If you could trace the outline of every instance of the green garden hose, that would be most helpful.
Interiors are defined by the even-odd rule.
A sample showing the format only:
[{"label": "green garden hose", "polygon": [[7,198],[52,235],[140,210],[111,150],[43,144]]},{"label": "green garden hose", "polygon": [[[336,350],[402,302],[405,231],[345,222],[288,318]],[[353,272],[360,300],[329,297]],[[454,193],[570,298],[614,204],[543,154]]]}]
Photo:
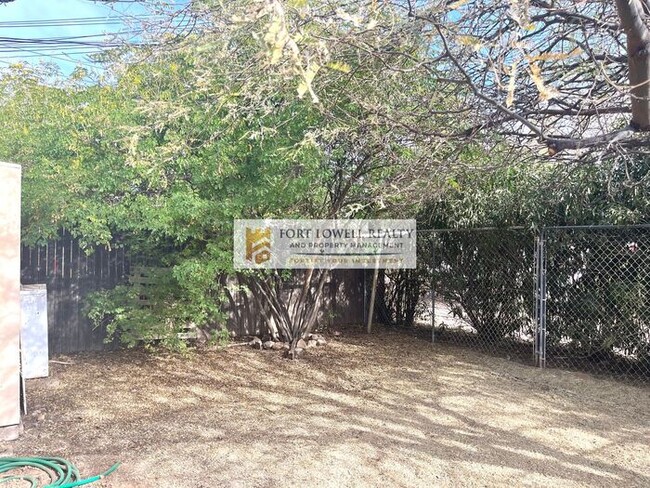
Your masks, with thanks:
[{"label": "green garden hose", "polygon": [[38,480],[34,474],[11,474],[12,471],[30,469],[43,471],[49,478],[51,482],[41,488],[71,488],[95,482],[109,475],[117,469],[120,463],[117,463],[103,473],[86,479],[80,479],[80,475],[78,469],[71,463],[65,459],[52,457],[28,457],[18,458],[4,457],[0,459],[0,476],[4,473],[10,473],[0,477],[0,484],[7,483],[11,481],[23,481],[31,484],[29,488],[39,488]]}]

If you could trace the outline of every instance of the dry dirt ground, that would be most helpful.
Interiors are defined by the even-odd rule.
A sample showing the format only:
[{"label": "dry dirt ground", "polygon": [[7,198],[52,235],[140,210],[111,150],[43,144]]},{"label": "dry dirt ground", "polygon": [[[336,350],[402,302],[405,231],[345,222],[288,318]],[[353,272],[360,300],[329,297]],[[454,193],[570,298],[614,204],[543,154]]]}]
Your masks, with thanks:
[{"label": "dry dirt ground", "polygon": [[77,355],[54,358],[71,364],[52,363],[50,378],[27,382],[30,413],[25,419],[25,433],[18,441],[0,444],[0,455],[60,455],[74,462],[85,476],[100,472],[117,460],[123,463],[118,471],[93,487],[370,487],[381,486],[466,487],[519,486],[588,487],[650,487],[650,389],[572,372],[537,369],[451,346],[437,345],[397,332],[379,331],[371,336],[347,329],[342,337],[294,362],[280,358],[280,353],[239,347],[198,352],[187,359],[179,356],[128,351]]}]

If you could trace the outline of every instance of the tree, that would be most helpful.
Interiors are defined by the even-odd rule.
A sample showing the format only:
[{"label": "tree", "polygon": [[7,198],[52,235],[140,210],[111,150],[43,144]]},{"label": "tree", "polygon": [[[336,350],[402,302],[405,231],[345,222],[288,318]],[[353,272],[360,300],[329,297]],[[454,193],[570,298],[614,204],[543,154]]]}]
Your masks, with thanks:
[{"label": "tree", "polygon": [[[268,58],[260,59],[260,45],[252,34],[257,29],[235,20],[241,4],[203,10],[197,5],[197,14],[204,17],[202,31],[175,45],[173,50],[153,48],[142,51],[146,59],[140,79],[172,84],[173,95],[161,97],[158,87],[151,98],[141,95],[150,92],[141,85],[136,90],[144,120],[130,128],[134,164],[143,164],[162,170],[191,156],[199,164],[218,147],[234,146],[229,152],[237,170],[248,164],[261,182],[271,180],[272,184],[261,187],[255,179],[223,183],[223,189],[232,189],[228,211],[221,213],[221,233],[237,217],[285,217],[322,218],[371,216],[407,198],[407,189],[419,184],[416,168],[429,156],[407,130],[396,130],[377,119],[368,101],[381,100],[396,106],[407,103],[415,105],[430,82],[409,72],[409,58],[402,59],[403,73],[381,72],[376,58],[358,58],[356,48],[347,51],[343,43],[339,48],[340,60],[328,63],[326,54],[299,67],[293,59],[284,68],[300,71],[300,78],[295,85],[287,85],[286,71],[276,69],[283,57],[275,58],[271,39],[263,42],[270,49]],[[307,269],[300,277],[300,284],[290,301],[284,294],[285,273],[238,274],[240,285],[250,289],[264,313],[262,317],[272,336],[290,342],[293,351],[299,339],[314,326],[327,272]],[[220,235],[194,236],[174,244],[191,247],[194,254],[197,239],[216,245],[222,252],[217,270],[231,274],[229,231]],[[309,84],[317,72],[325,89],[317,96]],[[412,50],[420,49],[421,39],[409,36],[403,40]],[[153,149],[141,142],[150,139],[152,133],[161,133]],[[165,81],[171,75],[157,72],[170,65],[178,78]],[[310,182],[309,187],[292,188],[287,182]],[[274,167],[263,168],[260,162],[275,157]],[[414,89],[413,94],[405,93],[403,87],[408,81]],[[139,71],[130,64],[123,68],[125,74]],[[428,104],[444,103],[442,99],[429,99]]]},{"label": "tree", "polygon": [[[641,47],[647,39],[647,27],[643,20],[646,1],[622,0],[615,3],[602,1],[564,2],[560,1],[502,2],[455,2],[451,6],[460,18],[451,24],[436,26],[442,45],[441,53],[450,60],[456,71],[482,103],[488,117],[471,129],[477,130],[495,128],[523,143],[533,138],[547,146],[551,155],[564,151],[598,148],[612,155],[616,150],[648,146],[648,137],[637,138],[636,133],[649,131],[648,76],[647,64],[648,54]],[[432,18],[425,12],[412,14],[426,22],[431,22]],[[628,124],[623,122],[627,113],[633,114]]]},{"label": "tree", "polygon": [[[277,71],[296,74],[314,101],[328,88],[321,78],[322,71],[311,67],[346,61],[345,53],[374,58],[382,72],[401,73],[405,68],[399,61],[409,59],[409,73],[420,72],[435,89],[418,94],[419,105],[402,104],[399,111],[383,100],[359,101],[385,123],[401,130],[407,128],[412,137],[434,141],[465,140],[485,134],[524,149],[518,156],[529,159],[541,148],[548,155],[571,160],[644,152],[650,143],[646,133],[650,130],[649,78],[646,17],[650,8],[646,0],[596,1],[508,1],[464,0],[447,2],[399,0],[387,2],[355,0],[351,2],[274,0],[270,2],[238,2],[236,17],[225,15],[221,26],[233,28],[228,20],[236,18],[235,26],[262,40]],[[444,109],[436,102],[440,96],[454,102]],[[213,5],[204,11],[215,13],[223,11]]]},{"label": "tree", "polygon": [[[39,224],[47,222],[50,233],[41,233],[40,240],[52,235],[62,224],[87,243],[111,244],[116,237],[172,270],[164,285],[151,294],[158,306],[143,312],[126,287],[97,297],[94,318],[112,320],[127,341],[160,336],[160,325],[193,323],[210,328],[223,321],[220,306],[231,298],[233,276],[259,300],[270,335],[295,344],[314,324],[328,272],[309,269],[299,277],[300,286],[290,302],[283,292],[286,273],[235,273],[232,267],[232,218],[293,217],[326,218],[374,215],[408,195],[394,191],[400,181],[412,183],[400,170],[423,154],[402,131],[388,131],[345,89],[352,81],[369,98],[390,96],[407,101],[401,89],[405,76],[378,76],[374,59],[351,60],[325,67],[329,88],[316,105],[311,99],[300,99],[284,77],[258,58],[259,46],[237,30],[224,32],[215,28],[187,38],[170,49],[147,48],[126,54],[127,62],[116,61],[107,77],[111,82],[101,86],[46,86],[22,73],[7,78],[4,118],[16,121],[2,151],[7,158],[31,164],[27,172],[30,189],[42,186],[43,213],[25,213],[29,228],[42,229]],[[22,125],[29,126],[33,136],[25,151],[15,150]],[[148,58],[139,64],[129,62],[143,53]],[[51,146],[43,135],[45,127],[55,142]],[[55,196],[68,204],[57,210]],[[310,88],[298,85],[307,94]]]},{"label": "tree", "polygon": [[219,308],[226,295],[219,275],[232,272],[232,218],[252,211],[262,215],[276,212],[301,213],[301,207],[325,198],[320,157],[315,147],[302,142],[301,124],[313,125],[308,107],[287,107],[295,113],[276,113],[286,121],[284,132],[258,140],[250,139],[250,122],[231,120],[218,104],[203,106],[206,98],[196,93],[184,100],[182,118],[168,112],[165,122],[147,110],[183,96],[191,74],[183,56],[176,56],[171,71],[168,65],[149,64],[126,70],[114,86],[45,86],[38,75],[24,69],[2,79],[5,98],[0,110],[6,129],[0,148],[1,157],[25,164],[25,184],[24,231],[27,243],[54,237],[62,226],[67,228],[88,246],[96,244],[114,245],[117,238],[126,243],[134,254],[145,253],[155,262],[171,268],[172,273],[152,296],[158,307],[144,312],[123,287],[101,298],[95,302],[119,322],[125,340],[161,336],[161,327],[173,323],[170,333],[190,321],[209,328],[222,318]]},{"label": "tree", "polygon": [[[40,243],[56,237],[62,226],[72,229],[83,238],[82,246],[104,243],[110,241],[110,211],[128,181],[133,185],[137,174],[128,167],[124,167],[124,154],[117,142],[122,136],[121,127],[137,119],[134,102],[121,96],[120,91],[109,85],[86,86],[83,81],[84,73],[76,72],[57,86],[50,84],[53,79],[63,79],[60,72],[50,66],[34,68],[17,65],[2,73],[0,81],[0,116],[2,120],[3,136],[0,140],[1,158],[23,164],[23,241],[28,244]],[[105,200],[93,197],[101,194]]]}]

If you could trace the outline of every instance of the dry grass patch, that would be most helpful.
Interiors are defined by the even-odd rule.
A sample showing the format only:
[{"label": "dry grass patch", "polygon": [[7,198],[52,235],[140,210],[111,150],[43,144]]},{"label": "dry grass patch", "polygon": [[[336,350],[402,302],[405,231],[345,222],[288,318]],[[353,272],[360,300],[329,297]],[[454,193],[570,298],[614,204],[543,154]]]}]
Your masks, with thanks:
[{"label": "dry grass patch", "polygon": [[650,486],[650,389],[553,369],[544,371],[462,349],[436,345],[397,332],[381,331],[370,336],[350,330],[324,348],[310,349],[300,361],[284,360],[278,351],[255,351],[245,348],[198,352],[188,359],[172,355],[152,355],[134,351],[74,355],[64,359],[74,364],[53,364],[50,378],[27,382],[30,413],[25,420],[25,434],[17,442],[0,444],[0,454],[62,456],[75,462],[85,476],[97,473],[118,460],[124,462],[119,471],[95,487],[271,487],[282,486],[349,487],[369,486],[552,486],[573,487]]}]

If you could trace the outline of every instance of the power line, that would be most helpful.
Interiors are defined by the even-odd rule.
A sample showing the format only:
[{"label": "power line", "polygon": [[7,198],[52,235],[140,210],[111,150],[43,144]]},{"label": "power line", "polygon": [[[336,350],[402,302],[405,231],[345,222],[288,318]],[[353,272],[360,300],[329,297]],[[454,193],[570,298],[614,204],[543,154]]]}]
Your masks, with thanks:
[{"label": "power line", "polygon": [[[25,20],[5,21],[0,21],[0,28],[24,28],[70,26],[110,25],[119,25],[124,24],[124,19],[116,17],[96,16],[98,17],[89,17],[46,19]],[[141,21],[145,20],[154,21],[160,21],[165,20],[165,17],[158,15],[144,14],[134,15],[123,16],[131,19]]]},{"label": "power line", "polygon": [[[122,44],[114,41],[89,41],[81,39],[107,38],[105,34],[98,34],[96,35],[74,36],[46,38],[28,38],[0,37],[0,44],[10,47],[14,46],[18,47],[23,46],[33,46],[35,47],[44,46],[60,48],[84,46],[103,47],[117,47]],[[120,35],[136,33],[140,33],[143,31],[125,31],[118,34]],[[110,34],[115,38],[116,34]]]},{"label": "power line", "polygon": [[[128,29],[91,34],[50,37],[26,37],[0,36],[0,53],[3,59],[13,59],[48,58],[68,62],[77,62],[88,65],[95,61],[87,56],[104,53],[108,50],[127,46],[132,47],[157,45],[157,41],[151,37],[145,41],[144,37],[151,27],[159,24],[160,34],[171,32],[177,39],[188,35],[204,23],[189,15],[187,7],[166,16],[150,14],[121,14],[117,17],[90,17],[5,21],[0,21],[0,34],[6,29],[34,29],[67,27],[112,26],[119,25],[133,27]],[[86,62],[76,59],[75,56],[85,56]]]}]

